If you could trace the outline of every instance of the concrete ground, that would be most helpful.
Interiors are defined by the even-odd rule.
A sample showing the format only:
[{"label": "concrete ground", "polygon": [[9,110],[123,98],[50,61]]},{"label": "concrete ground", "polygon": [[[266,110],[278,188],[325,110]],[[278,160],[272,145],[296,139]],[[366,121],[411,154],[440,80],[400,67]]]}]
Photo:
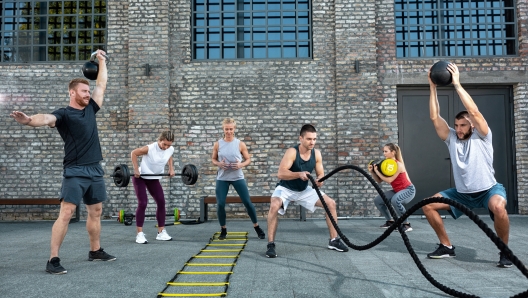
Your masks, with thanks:
[{"label": "concrete ground", "polygon": [[[218,222],[213,220],[202,224],[168,226],[167,231],[175,239],[167,242],[155,241],[155,221],[147,221],[144,228],[149,244],[135,244],[135,226],[125,226],[115,221],[103,221],[101,240],[104,250],[118,258],[112,262],[88,262],[88,239],[84,221],[71,224],[60,253],[61,263],[69,272],[64,275],[50,275],[44,271],[49,254],[49,244],[52,221],[20,222],[0,222],[0,260],[0,297],[156,297],[185,264],[205,248],[219,228]],[[408,253],[399,233],[395,232],[378,245],[368,250],[342,253],[327,249],[328,233],[325,221],[321,219],[298,220],[280,219],[276,240],[277,259],[265,258],[267,240],[259,240],[249,220],[227,220],[228,232],[249,232],[247,244],[240,254],[230,276],[227,297],[424,297],[445,297],[449,296],[431,284],[422,274]],[[460,292],[482,297],[509,297],[528,290],[528,279],[516,268],[499,268],[495,266],[499,258],[498,249],[480,229],[467,216],[457,220],[445,219],[446,228],[456,249],[456,258],[435,260],[427,259],[426,254],[436,249],[437,238],[425,219],[418,216],[410,219],[414,231],[406,233],[419,258],[433,278],[442,284]],[[376,239],[384,231],[378,227],[385,221],[379,218],[352,218],[338,221],[340,228],[350,241],[357,245],[364,245]],[[510,249],[524,264],[528,263],[527,251],[528,243],[528,216],[511,216]],[[225,287],[171,287],[164,293],[222,293]],[[177,281],[211,282],[225,279],[227,275],[214,275],[178,276]],[[266,219],[260,219],[260,225],[267,232]],[[490,218],[482,217],[489,226],[493,226]],[[226,271],[226,268],[215,268],[214,271]]]}]

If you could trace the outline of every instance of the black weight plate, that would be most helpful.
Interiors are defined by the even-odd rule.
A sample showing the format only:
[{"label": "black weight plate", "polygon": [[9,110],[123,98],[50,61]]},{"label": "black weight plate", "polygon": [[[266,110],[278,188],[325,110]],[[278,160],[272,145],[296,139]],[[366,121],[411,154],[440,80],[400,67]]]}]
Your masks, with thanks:
[{"label": "black weight plate", "polygon": [[183,169],[181,174],[182,182],[186,185],[193,185],[197,182],[198,176],[198,172],[197,167],[191,164],[187,164],[189,165],[185,165]]},{"label": "black weight plate", "polygon": [[126,164],[121,164],[117,166],[114,169],[113,177],[115,185],[119,187],[125,187],[129,184],[130,178],[130,173]]}]

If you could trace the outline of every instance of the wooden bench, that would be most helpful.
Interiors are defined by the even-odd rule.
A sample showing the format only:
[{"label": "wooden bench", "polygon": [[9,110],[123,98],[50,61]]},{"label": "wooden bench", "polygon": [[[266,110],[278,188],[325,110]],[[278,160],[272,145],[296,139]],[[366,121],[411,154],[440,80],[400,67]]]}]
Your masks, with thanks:
[{"label": "wooden bench", "polygon": [[[200,199],[200,222],[204,222],[208,220],[208,204],[216,204],[216,196],[205,196]],[[271,196],[250,196],[251,203],[270,203]],[[233,203],[243,203],[239,196],[226,196],[226,204]],[[300,221],[306,221],[306,217],[305,208],[299,206],[301,210],[300,213]]]},{"label": "wooden bench", "polygon": [[[60,205],[61,201],[57,198],[47,198],[41,199],[43,198],[35,199],[20,199],[16,198],[14,199],[0,199],[0,205]],[[75,218],[70,219],[70,223],[74,222],[78,222],[80,218],[80,209],[78,206],[76,209]]]}]

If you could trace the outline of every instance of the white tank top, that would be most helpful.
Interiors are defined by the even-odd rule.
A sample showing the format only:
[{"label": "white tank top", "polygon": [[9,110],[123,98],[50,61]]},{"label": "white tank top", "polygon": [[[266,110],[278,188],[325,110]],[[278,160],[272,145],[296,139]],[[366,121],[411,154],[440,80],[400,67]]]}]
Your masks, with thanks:
[{"label": "white tank top", "polygon": [[[165,150],[162,150],[159,146],[157,142],[148,145],[148,153],[142,156],[142,158],[139,169],[140,174],[163,174],[165,166],[172,155],[174,151],[174,147],[172,146]],[[161,179],[163,176],[143,176],[142,179]]]}]

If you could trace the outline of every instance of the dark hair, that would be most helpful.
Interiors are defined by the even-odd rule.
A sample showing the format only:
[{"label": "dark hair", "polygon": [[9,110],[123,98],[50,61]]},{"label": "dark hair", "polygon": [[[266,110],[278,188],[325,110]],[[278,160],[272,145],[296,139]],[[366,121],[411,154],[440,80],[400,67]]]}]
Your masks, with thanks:
[{"label": "dark hair", "polygon": [[468,118],[469,117],[469,113],[465,110],[462,111],[460,111],[457,115],[456,113],[455,119],[459,120]]},{"label": "dark hair", "polygon": [[80,84],[85,84],[89,86],[90,85],[88,80],[81,78],[74,78],[76,79],[72,79],[69,83],[69,90],[76,89],[77,85]]},{"label": "dark hair", "polygon": [[316,130],[314,126],[310,124],[306,124],[304,125],[303,125],[300,131],[300,136],[304,136],[306,132],[315,133],[316,133]]},{"label": "dark hair", "polygon": [[161,133],[158,139],[160,141],[166,140],[170,142],[173,142],[174,140],[174,134],[170,131],[165,131]]}]

